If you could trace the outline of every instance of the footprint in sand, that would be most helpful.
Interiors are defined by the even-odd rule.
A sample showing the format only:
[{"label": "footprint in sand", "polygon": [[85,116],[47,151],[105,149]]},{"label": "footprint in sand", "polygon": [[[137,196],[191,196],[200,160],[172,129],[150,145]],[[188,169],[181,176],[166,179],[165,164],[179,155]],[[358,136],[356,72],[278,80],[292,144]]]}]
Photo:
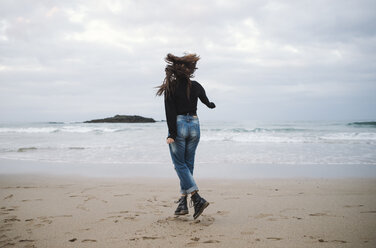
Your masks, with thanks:
[{"label": "footprint in sand", "polygon": [[68,197],[74,198],[79,197],[83,197],[85,196],[77,195],[71,195]]},{"label": "footprint in sand", "polygon": [[213,224],[215,220],[215,218],[211,216],[206,215],[201,217],[203,218],[195,220],[192,221],[192,217],[188,216],[175,216],[173,217],[171,216],[164,219],[157,220],[156,223],[159,224],[168,224],[171,222],[191,222],[188,224],[192,225],[196,225],[209,226]]},{"label": "footprint in sand", "polygon": [[86,199],[84,199],[84,203],[85,203],[91,200],[95,200],[102,201],[104,203],[108,203],[108,201],[99,199],[96,197],[92,195],[87,195],[83,197],[86,197]]},{"label": "footprint in sand", "polygon": [[282,240],[282,238],[276,237],[268,237],[265,239],[277,241]]},{"label": "footprint in sand", "polygon": [[329,242],[338,243],[347,243],[347,241],[341,240],[333,240]]},{"label": "footprint in sand", "polygon": [[132,194],[126,194],[128,193],[124,194],[120,194],[112,195],[115,197],[130,196]]},{"label": "footprint in sand", "polygon": [[129,213],[129,211],[127,210],[121,210],[123,211],[112,212],[108,212],[108,214],[118,214]]},{"label": "footprint in sand", "polygon": [[109,216],[105,218],[120,218],[124,216],[121,215],[117,215],[115,216]]},{"label": "footprint in sand", "polygon": [[103,218],[97,221],[100,222],[106,221],[106,219],[114,219],[116,220],[113,220],[113,222],[118,223],[121,219],[128,220],[136,220],[136,216],[139,216],[138,214],[135,214],[135,216],[133,216],[129,214],[128,215],[129,211],[121,211],[117,212],[109,212],[112,213],[118,213],[123,214],[121,213],[128,214],[127,216],[121,215],[113,215],[109,216],[105,219]]},{"label": "footprint in sand", "polygon": [[80,193],[85,193],[87,191],[98,188],[96,187],[91,187],[83,189]]},{"label": "footprint in sand", "polygon": [[187,248],[188,247],[192,247],[200,245],[199,244],[199,242],[190,242],[186,243]]},{"label": "footprint in sand", "polygon": [[136,216],[126,216],[122,218],[125,220],[136,220]]},{"label": "footprint in sand", "polygon": [[231,212],[227,211],[221,210],[216,212],[218,213],[217,214],[221,215],[222,216],[226,216]]},{"label": "footprint in sand", "polygon": [[9,206],[11,207],[6,208],[8,207],[2,207],[1,210],[0,215],[6,215],[13,211],[17,210],[18,206]]},{"label": "footprint in sand", "polygon": [[271,221],[278,221],[280,219],[276,218],[269,218],[266,220]]},{"label": "footprint in sand", "polygon": [[[40,216],[34,219],[33,218],[27,219],[25,219],[26,225],[27,226],[33,225],[34,229],[35,228],[43,227],[46,224],[50,224],[52,223],[54,218],[70,218],[73,216],[71,215],[57,215],[55,216]],[[38,222],[39,220],[39,223],[34,223],[37,222]]]},{"label": "footprint in sand", "polygon": [[293,212],[305,210],[302,208],[287,208],[282,210],[281,209],[280,213],[288,212],[292,211]]},{"label": "footprint in sand", "polygon": [[218,240],[207,240],[205,241],[201,242],[203,243],[220,243],[220,241]]},{"label": "footprint in sand", "polygon": [[36,217],[43,223],[51,224],[52,222],[52,220],[48,218],[51,218],[46,216],[42,216],[40,217]]},{"label": "footprint in sand", "polygon": [[94,199],[98,199],[94,196],[86,196],[86,199],[83,201],[86,202]]},{"label": "footprint in sand", "polygon": [[347,243],[347,241],[341,240],[330,240],[330,241],[322,239],[318,239],[318,242],[324,243],[323,242],[340,243]]},{"label": "footprint in sand", "polygon": [[304,218],[293,216],[291,217],[298,220],[300,220]]},{"label": "footprint in sand", "polygon": [[12,239],[5,235],[1,235],[0,238],[0,246],[7,242],[13,241],[12,240]]},{"label": "footprint in sand", "polygon": [[96,242],[98,241],[94,239],[85,239],[81,241],[83,243]]},{"label": "footprint in sand", "polygon": [[184,216],[173,216],[175,217],[169,216],[171,217],[168,217],[164,219],[157,220],[157,222],[155,223],[162,224],[168,224],[170,222],[186,222],[190,220],[188,217]]},{"label": "footprint in sand", "polygon": [[80,204],[75,207],[78,209],[80,209],[85,211],[89,211],[90,210],[83,205],[84,204]]},{"label": "footprint in sand", "polygon": [[12,198],[14,195],[12,194],[9,195],[3,198],[4,200]]},{"label": "footprint in sand", "polygon": [[359,205],[361,204],[357,205],[345,205],[344,208],[351,208],[362,207],[365,205]]},{"label": "footprint in sand", "polygon": [[44,199],[39,198],[37,199],[25,199],[21,201],[23,202],[36,201],[41,201]]},{"label": "footprint in sand", "polygon": [[314,214],[309,214],[309,216],[330,216],[326,213],[312,213]]},{"label": "footprint in sand", "polygon": [[34,240],[25,239],[21,239],[21,240],[18,241],[22,243],[27,242],[34,242]]},{"label": "footprint in sand", "polygon": [[1,241],[0,240],[0,245],[3,245],[0,247],[14,247],[16,244],[12,242],[12,239],[8,238],[8,239]]},{"label": "footprint in sand", "polygon": [[215,220],[215,218],[211,216],[205,215],[207,216],[202,216],[202,218],[194,221],[195,222],[191,222],[190,225],[197,224],[199,224],[205,226],[209,226],[213,224]]},{"label": "footprint in sand", "polygon": [[160,239],[164,239],[164,237],[154,236],[144,236],[140,237],[135,237],[128,239],[131,241],[135,241],[140,239],[145,240],[151,240]]},{"label": "footprint in sand", "polygon": [[9,217],[4,219],[3,222],[5,223],[9,223],[20,222],[20,219],[17,218],[17,216],[9,216]]},{"label": "footprint in sand", "polygon": [[257,215],[256,214],[255,219],[261,219],[267,217],[273,216],[273,214],[269,214],[261,213]]},{"label": "footprint in sand", "polygon": [[82,228],[84,229],[79,229],[80,232],[89,231],[91,229],[89,228]]},{"label": "footprint in sand", "polygon": [[163,239],[163,237],[153,236],[142,236],[141,238],[144,240],[152,240],[159,239]]},{"label": "footprint in sand", "polygon": [[45,219],[47,220],[42,220],[43,223],[51,224],[52,222],[52,220]]},{"label": "footprint in sand", "polygon": [[50,218],[64,217],[74,217],[72,215],[64,214],[66,215],[62,215],[50,216]]},{"label": "footprint in sand", "polygon": [[14,224],[12,223],[4,223],[6,224],[2,224],[1,227],[0,231],[1,231],[5,228],[8,228],[12,226]]},{"label": "footprint in sand", "polygon": [[289,217],[284,215],[279,215],[279,218],[269,218],[268,220],[272,219],[279,220],[285,219],[289,219]]}]

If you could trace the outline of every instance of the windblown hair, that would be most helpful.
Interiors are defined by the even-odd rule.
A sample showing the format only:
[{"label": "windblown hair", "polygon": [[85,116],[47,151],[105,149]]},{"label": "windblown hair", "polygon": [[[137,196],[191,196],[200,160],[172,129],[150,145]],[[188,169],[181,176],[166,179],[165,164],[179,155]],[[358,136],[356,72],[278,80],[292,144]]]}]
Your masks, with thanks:
[{"label": "windblown hair", "polygon": [[175,56],[169,53],[166,57],[165,60],[167,63],[166,69],[165,67],[166,76],[162,84],[162,85],[155,87],[158,88],[156,95],[160,96],[164,93],[165,97],[171,95],[175,90],[177,83],[182,80],[187,81],[187,96],[189,100],[191,84],[190,78],[193,78],[196,69],[196,64],[200,57],[195,54],[186,54],[181,57]]}]

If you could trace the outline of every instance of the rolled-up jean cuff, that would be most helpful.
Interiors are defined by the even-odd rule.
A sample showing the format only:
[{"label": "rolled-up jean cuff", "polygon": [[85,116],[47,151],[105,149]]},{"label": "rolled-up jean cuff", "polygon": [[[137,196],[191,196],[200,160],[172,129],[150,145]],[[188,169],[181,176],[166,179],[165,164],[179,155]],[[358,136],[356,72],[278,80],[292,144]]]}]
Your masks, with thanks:
[{"label": "rolled-up jean cuff", "polygon": [[195,191],[198,191],[198,187],[196,185],[194,186],[193,186],[187,190],[181,190],[181,194],[189,194]]}]

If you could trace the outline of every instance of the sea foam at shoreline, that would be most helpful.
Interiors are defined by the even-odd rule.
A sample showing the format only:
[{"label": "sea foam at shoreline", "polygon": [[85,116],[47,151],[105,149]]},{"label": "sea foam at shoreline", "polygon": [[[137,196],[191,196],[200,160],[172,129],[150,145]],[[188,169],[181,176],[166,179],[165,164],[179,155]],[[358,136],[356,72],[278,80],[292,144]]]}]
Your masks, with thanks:
[{"label": "sea foam at shoreline", "polygon": [[[347,122],[286,122],[282,123],[260,122],[209,122],[201,121],[201,138],[196,157],[196,164],[277,164],[281,165],[294,164],[318,164],[323,165],[342,164],[376,165],[376,125],[351,125]],[[128,123],[103,123],[97,124],[52,122],[54,123],[34,123],[0,124],[0,158],[7,159],[59,162],[90,163],[96,163],[124,165],[131,164],[171,164],[170,156],[165,141],[167,134],[167,126],[165,122],[132,124]]]}]

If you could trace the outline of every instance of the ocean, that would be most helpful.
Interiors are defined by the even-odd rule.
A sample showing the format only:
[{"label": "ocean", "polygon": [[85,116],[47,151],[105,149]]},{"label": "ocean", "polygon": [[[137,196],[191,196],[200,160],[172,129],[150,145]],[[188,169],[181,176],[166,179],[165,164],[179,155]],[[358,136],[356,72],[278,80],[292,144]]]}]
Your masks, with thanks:
[{"label": "ocean", "polygon": [[[200,121],[201,129],[201,137],[196,156],[196,164],[209,165],[304,165],[376,165],[376,123],[329,122],[271,122],[249,121],[228,122],[218,121]],[[107,123],[93,124],[78,122],[50,122],[48,123],[34,123],[0,124],[0,159],[36,161],[61,162],[80,164],[97,164],[123,166],[140,164],[154,166],[171,165],[170,155],[165,141],[167,134],[167,122],[145,123]]]}]

